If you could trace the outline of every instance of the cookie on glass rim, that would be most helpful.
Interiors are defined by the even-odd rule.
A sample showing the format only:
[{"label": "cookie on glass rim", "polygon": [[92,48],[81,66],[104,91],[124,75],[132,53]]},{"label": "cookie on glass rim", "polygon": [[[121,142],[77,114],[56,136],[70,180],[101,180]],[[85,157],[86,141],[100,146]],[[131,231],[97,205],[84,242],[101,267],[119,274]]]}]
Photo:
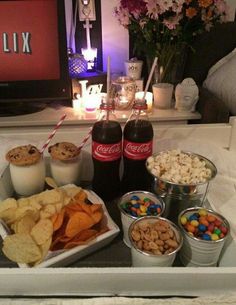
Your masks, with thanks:
[{"label": "cookie on glass rim", "polygon": [[16,147],[8,151],[6,155],[6,160],[10,163],[15,165],[22,166],[31,165],[37,163],[41,157],[41,154],[37,147],[34,146],[30,144],[26,145],[24,145]]},{"label": "cookie on glass rim", "polygon": [[48,151],[53,159],[58,160],[68,160],[73,159],[77,157],[79,153],[77,146],[72,143],[68,142],[60,142],[53,145],[48,148]]}]

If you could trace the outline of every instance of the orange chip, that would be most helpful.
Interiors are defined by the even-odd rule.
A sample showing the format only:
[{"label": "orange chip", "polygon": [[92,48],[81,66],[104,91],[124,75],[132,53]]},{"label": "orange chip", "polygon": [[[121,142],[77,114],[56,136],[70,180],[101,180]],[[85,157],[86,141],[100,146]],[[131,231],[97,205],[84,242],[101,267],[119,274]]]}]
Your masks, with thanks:
[{"label": "orange chip", "polygon": [[84,245],[98,236],[109,230],[106,225],[105,217],[103,219],[103,212],[102,205],[97,203],[91,204],[86,203],[88,197],[86,192],[82,190],[78,193],[71,199],[70,203],[65,206],[62,212],[55,214],[51,218],[53,225],[54,232],[52,238],[51,250],[54,251],[62,249],[70,249],[76,246],[80,245]]},{"label": "orange chip", "polygon": [[56,238],[58,239],[53,240],[52,244],[51,242],[50,250],[53,251],[59,250],[64,248],[64,243],[60,241],[60,237]]},{"label": "orange chip", "polygon": [[81,189],[79,193],[78,193],[74,196],[74,200],[77,201],[85,202],[85,201],[88,197],[86,192],[85,191]]},{"label": "orange chip", "polygon": [[88,243],[90,241],[96,238],[97,234],[98,234],[97,230],[92,229],[82,230],[79,234],[78,233],[75,237],[65,244],[64,249],[69,249],[79,245],[84,245]]},{"label": "orange chip", "polygon": [[65,212],[68,218],[72,217],[74,215],[75,211],[68,208],[67,209],[66,207]]},{"label": "orange chip", "polygon": [[93,213],[101,209],[102,207],[102,205],[100,204],[92,204],[91,206],[90,204],[90,209],[92,213]]},{"label": "orange chip", "polygon": [[51,219],[51,220],[54,225],[55,220],[56,222],[57,217],[57,213],[56,213],[52,215],[50,219]]},{"label": "orange chip", "polygon": [[78,202],[74,202],[69,204],[66,206],[66,209],[74,211],[83,211],[83,210],[79,203]]},{"label": "orange chip", "polygon": [[70,249],[80,245],[86,245],[87,243],[87,241],[74,241],[74,242],[72,241],[70,242],[69,242],[64,245],[64,249]]},{"label": "orange chip", "polygon": [[102,212],[101,211],[97,211],[91,215],[95,223],[96,223],[100,222],[103,216]]},{"label": "orange chip", "polygon": [[72,239],[72,238],[65,235],[61,235],[63,236],[60,236],[59,240],[61,241],[59,242],[66,243]]},{"label": "orange chip", "polygon": [[108,227],[109,226],[106,226],[104,227],[98,232],[97,236],[101,235],[110,230]]},{"label": "orange chip", "polygon": [[93,214],[92,213],[91,208],[90,210],[90,205],[89,205],[85,203],[80,202],[78,203],[83,210],[85,212],[89,215]]},{"label": "orange chip", "polygon": [[56,214],[56,219],[52,219],[51,217],[51,219],[53,223],[53,229],[54,233],[56,231],[62,226],[65,213],[65,209],[63,208],[59,213],[52,215],[55,216]]},{"label": "orange chip", "polygon": [[74,237],[72,241],[78,240],[82,241],[86,241],[92,237],[94,236],[95,237],[98,232],[97,230],[93,229],[86,229],[88,230],[84,230],[79,233],[79,234]]},{"label": "orange chip", "polygon": [[83,230],[87,229],[92,227],[95,223],[92,217],[87,214],[88,213],[82,212],[77,212],[73,215],[71,216],[67,224],[65,231],[66,236],[70,237],[74,237],[77,234]]},{"label": "orange chip", "polygon": [[81,204],[76,203],[78,202],[75,202],[71,203],[65,207],[66,211],[66,214],[70,217],[72,217],[73,216],[75,212],[82,211],[83,211],[83,210],[80,205]]},{"label": "orange chip", "polygon": [[55,232],[54,233],[52,239],[52,243],[50,249],[53,251],[61,249],[63,249],[65,242],[69,241],[70,237],[69,239],[66,235],[65,237],[65,229],[67,222],[68,221],[64,222],[63,220],[63,223],[61,227]]},{"label": "orange chip", "polygon": [[60,239],[61,237],[65,235],[65,229],[69,218],[68,218],[66,214],[63,219],[63,222],[59,229],[53,233],[52,239],[54,243],[54,240]]}]

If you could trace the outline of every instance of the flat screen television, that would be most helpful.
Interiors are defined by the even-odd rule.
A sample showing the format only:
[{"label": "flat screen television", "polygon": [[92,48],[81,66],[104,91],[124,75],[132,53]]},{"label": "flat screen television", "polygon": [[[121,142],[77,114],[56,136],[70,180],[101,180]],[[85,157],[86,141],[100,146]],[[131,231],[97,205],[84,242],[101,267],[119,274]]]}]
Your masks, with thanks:
[{"label": "flat screen television", "polygon": [[37,103],[44,101],[71,100],[71,82],[68,71],[66,28],[64,0],[16,0],[0,1],[0,111],[1,115],[8,115],[9,109],[12,109],[14,114],[17,107],[20,112],[24,112],[34,106],[37,108]]}]

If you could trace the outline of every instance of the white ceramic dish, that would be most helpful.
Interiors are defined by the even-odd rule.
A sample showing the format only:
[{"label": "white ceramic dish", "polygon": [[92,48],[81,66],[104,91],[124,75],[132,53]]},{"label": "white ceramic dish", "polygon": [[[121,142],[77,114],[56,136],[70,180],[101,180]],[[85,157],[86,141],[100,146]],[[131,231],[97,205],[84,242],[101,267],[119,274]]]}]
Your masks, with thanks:
[{"label": "white ceramic dish", "polygon": [[[62,250],[51,252],[49,252],[47,256],[43,262],[33,268],[50,267],[62,267],[66,266],[79,259],[99,249],[108,244],[116,237],[120,230],[118,226],[114,222],[111,218],[108,212],[102,199],[96,194],[93,191],[87,190],[86,191],[88,195],[88,199],[93,203],[98,203],[103,205],[104,217],[102,221],[106,222],[109,229],[108,231],[91,241],[86,245],[81,245],[73,248],[69,250]],[[2,221],[0,221],[0,234],[3,240],[9,233],[10,235],[9,230],[6,224]],[[31,268],[28,264],[17,264],[21,268]]]}]

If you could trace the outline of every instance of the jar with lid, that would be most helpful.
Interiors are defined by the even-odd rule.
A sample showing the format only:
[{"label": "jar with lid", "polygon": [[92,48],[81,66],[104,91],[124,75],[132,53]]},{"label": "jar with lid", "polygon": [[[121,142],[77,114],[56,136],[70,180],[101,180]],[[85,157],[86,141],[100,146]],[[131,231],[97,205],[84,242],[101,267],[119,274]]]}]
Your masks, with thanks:
[{"label": "jar with lid", "polygon": [[122,76],[120,76],[112,82],[110,90],[110,97],[114,100],[115,104],[115,109],[118,110],[127,110],[132,109],[133,104],[135,99],[136,86],[135,81],[128,77]]}]

